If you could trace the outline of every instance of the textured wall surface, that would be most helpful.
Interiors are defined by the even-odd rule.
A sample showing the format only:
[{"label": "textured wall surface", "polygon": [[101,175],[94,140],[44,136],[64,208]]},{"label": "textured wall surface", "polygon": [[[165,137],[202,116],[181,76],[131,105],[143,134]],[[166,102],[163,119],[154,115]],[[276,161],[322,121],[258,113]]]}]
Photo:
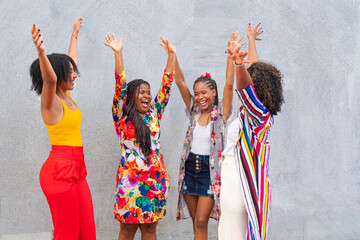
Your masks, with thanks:
[{"label": "textured wall surface", "polygon": [[[270,138],[272,148],[270,162],[270,176],[273,190],[270,222],[269,239],[360,239],[360,155],[359,120],[360,60],[359,1],[310,0],[298,1],[231,0],[211,1],[207,0],[161,1],[68,1],[20,1],[0,0],[0,49],[1,53],[0,78],[0,235],[52,232],[52,226],[49,208],[39,184],[39,172],[51,148],[46,130],[41,118],[39,97],[30,90],[29,66],[37,56],[31,39],[30,28],[34,22],[41,28],[47,53],[58,52],[67,53],[74,20],[81,15],[85,19],[78,39],[80,76],[76,81],[76,88],[72,94],[83,114],[82,133],[89,184],[93,198],[98,240],[117,239],[119,224],[113,217],[113,197],[115,178],[120,152],[111,117],[111,108],[114,85],[114,59],[112,50],[102,44],[106,32],[110,31],[124,38],[124,62],[128,79],[143,78],[151,83],[153,95],[157,91],[166,62],[166,55],[158,44],[160,35],[167,37],[177,48],[179,60],[189,86],[201,74],[209,71],[218,82],[219,92],[223,92],[226,58],[224,53],[227,41],[232,31],[237,30],[246,35],[247,24],[260,21],[264,29],[263,40],[257,44],[260,59],[274,63],[284,74],[286,103],[277,117]],[[171,97],[162,122],[162,148],[171,181],[171,187],[167,202],[168,215],[158,224],[158,239],[192,239],[192,229],[191,220],[176,222],[177,187],[179,160],[188,121],[184,113],[184,105],[178,90],[174,83]],[[210,239],[217,239],[216,223],[210,222]],[[238,101],[234,98],[234,106],[239,107]]]}]

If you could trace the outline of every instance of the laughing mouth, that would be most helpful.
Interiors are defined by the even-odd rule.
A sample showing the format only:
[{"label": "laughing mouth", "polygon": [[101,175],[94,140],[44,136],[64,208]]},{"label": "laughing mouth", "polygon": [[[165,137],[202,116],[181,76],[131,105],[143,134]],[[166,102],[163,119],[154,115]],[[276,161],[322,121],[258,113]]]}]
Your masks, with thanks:
[{"label": "laughing mouth", "polygon": [[149,101],[147,100],[143,100],[145,101],[141,101],[141,103],[142,107],[147,108],[149,107]]},{"label": "laughing mouth", "polygon": [[200,101],[198,102],[199,106],[205,106],[207,102],[207,100],[202,100],[204,101]]}]

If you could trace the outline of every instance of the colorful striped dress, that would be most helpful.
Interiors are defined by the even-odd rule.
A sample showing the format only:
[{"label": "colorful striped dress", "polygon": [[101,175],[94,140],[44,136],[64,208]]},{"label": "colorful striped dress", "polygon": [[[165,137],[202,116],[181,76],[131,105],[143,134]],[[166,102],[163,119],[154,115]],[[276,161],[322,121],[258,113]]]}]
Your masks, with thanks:
[{"label": "colorful striped dress", "polygon": [[270,146],[267,141],[270,130],[269,130],[273,123],[273,116],[267,108],[256,96],[253,84],[240,91],[236,91],[243,105],[240,109],[240,121],[242,128],[239,134],[239,138],[235,148],[235,156],[242,185],[244,200],[248,217],[246,239],[262,240],[266,239],[269,217],[271,194],[271,188],[268,176],[268,165]]}]

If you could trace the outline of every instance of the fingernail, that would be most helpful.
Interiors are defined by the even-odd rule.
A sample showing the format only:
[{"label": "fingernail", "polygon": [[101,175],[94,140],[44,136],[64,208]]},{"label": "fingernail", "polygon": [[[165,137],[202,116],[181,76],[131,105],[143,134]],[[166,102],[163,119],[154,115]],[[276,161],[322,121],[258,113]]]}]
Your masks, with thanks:
[{"label": "fingernail", "polygon": [[40,29],[37,30],[40,31]]},{"label": "fingernail", "polygon": [[251,23],[248,24],[251,25]]},{"label": "fingernail", "polygon": [[41,34],[38,35],[41,36]]},{"label": "fingernail", "polygon": [[35,24],[32,25],[35,26]]}]

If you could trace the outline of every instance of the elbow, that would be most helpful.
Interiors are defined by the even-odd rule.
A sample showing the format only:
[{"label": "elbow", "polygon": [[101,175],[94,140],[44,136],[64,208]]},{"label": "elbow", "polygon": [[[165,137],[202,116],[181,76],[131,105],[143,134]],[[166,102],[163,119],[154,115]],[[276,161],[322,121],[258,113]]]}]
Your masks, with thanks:
[{"label": "elbow", "polygon": [[238,91],[240,91],[245,88],[243,83],[238,81],[236,84],[236,87]]},{"label": "elbow", "polygon": [[242,84],[238,84],[237,86],[237,90],[240,91],[248,87],[251,83],[244,83]]},{"label": "elbow", "polygon": [[50,86],[51,85],[52,86],[57,84],[57,79],[55,78],[56,79],[52,78],[44,78],[44,84],[46,84]]},{"label": "elbow", "polygon": [[187,87],[185,82],[184,78],[176,78],[175,76],[175,82],[177,86],[181,89]]},{"label": "elbow", "polygon": [[232,91],[234,87],[234,86],[233,82],[229,83],[231,82],[226,82],[224,89],[227,90],[228,90]]}]

